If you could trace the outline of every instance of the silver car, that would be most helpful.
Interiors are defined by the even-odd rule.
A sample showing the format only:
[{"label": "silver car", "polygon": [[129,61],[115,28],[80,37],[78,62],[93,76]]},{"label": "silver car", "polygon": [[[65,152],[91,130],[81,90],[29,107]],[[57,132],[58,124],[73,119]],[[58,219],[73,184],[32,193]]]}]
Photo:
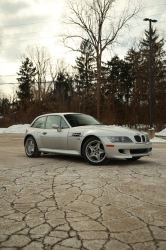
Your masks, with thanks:
[{"label": "silver car", "polygon": [[79,113],[53,113],[51,114],[47,114],[37,117],[26,131],[24,142],[25,147],[25,151],[28,157],[35,157],[40,156],[41,153],[50,153],[74,155],[82,156],[89,163],[93,165],[100,165],[105,163],[111,158],[131,160],[137,160],[144,156],[150,156],[152,153],[152,144],[149,140],[148,136],[138,131],[127,128],[116,126],[108,126],[104,125],[93,117],[91,116]]}]

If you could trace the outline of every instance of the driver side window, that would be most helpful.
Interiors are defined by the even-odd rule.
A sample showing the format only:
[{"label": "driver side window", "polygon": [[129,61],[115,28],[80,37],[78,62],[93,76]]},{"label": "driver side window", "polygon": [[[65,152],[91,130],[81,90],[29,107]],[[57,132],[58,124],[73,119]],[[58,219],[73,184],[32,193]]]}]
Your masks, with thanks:
[{"label": "driver side window", "polygon": [[55,116],[51,115],[47,117],[46,125],[46,129],[53,129],[52,126],[54,124],[58,125],[60,128],[60,123],[61,117],[59,116]]},{"label": "driver side window", "polygon": [[66,122],[65,122],[63,118],[61,120],[61,129],[69,128],[69,127]]}]

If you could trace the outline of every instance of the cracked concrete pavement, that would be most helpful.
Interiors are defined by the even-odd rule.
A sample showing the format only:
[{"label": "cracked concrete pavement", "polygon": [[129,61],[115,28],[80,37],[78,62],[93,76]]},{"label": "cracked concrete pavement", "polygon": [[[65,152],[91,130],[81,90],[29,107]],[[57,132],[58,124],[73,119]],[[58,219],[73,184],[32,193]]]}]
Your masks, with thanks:
[{"label": "cracked concrete pavement", "polygon": [[103,166],[98,167],[92,166],[84,162],[82,158],[77,157],[54,155],[41,155],[41,157],[32,159],[27,157],[24,152],[23,143],[23,135],[13,134],[0,134],[0,249],[7,250],[14,250],[18,249],[29,250],[41,249],[48,250],[73,250],[77,249],[86,250],[166,250],[166,143],[153,143],[153,156],[142,158],[136,162],[129,162],[125,160],[113,160]]}]

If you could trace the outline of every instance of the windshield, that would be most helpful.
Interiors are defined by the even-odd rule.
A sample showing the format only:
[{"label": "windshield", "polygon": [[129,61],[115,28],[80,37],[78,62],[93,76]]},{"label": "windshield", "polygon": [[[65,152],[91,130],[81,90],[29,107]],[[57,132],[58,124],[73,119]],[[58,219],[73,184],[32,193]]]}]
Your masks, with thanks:
[{"label": "windshield", "polygon": [[68,115],[64,115],[64,116],[71,126],[72,127],[82,126],[91,125],[103,125],[102,123],[97,120],[93,117],[88,115],[80,114],[66,114]]}]

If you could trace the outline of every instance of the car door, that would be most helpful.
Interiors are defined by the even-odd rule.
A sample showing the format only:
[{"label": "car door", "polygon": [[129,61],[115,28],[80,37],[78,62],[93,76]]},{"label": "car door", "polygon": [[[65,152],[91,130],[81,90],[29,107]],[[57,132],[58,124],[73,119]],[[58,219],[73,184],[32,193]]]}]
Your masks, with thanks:
[{"label": "car door", "polygon": [[[57,115],[49,115],[47,118],[45,128],[42,133],[41,135],[41,139],[43,147],[43,148],[52,149],[63,149],[67,150],[68,148],[68,136],[69,128],[67,124],[61,116]],[[57,129],[53,129],[52,126],[53,124],[57,124],[61,130],[60,131],[59,133]]]}]

